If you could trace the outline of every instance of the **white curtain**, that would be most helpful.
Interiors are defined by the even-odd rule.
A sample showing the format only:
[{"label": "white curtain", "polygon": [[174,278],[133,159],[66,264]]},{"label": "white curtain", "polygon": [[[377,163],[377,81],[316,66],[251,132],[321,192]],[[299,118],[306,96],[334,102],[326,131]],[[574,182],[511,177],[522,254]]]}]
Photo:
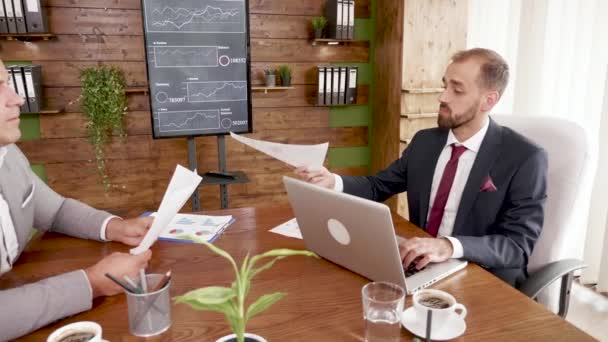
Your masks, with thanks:
[{"label": "white curtain", "polygon": [[600,132],[600,125],[608,62],[608,41],[606,37],[608,30],[608,0],[582,0],[578,1],[562,0],[469,0],[469,18],[467,46],[491,48],[501,54],[509,63],[511,70],[510,84],[502,99],[494,109],[495,113],[519,115],[539,115],[560,117],[574,121],[586,129],[592,158],[586,191],[586,201],[582,201],[573,209],[577,221],[588,234],[579,235],[572,243],[568,254],[572,257],[583,259],[590,265],[582,278],[584,282],[598,282],[602,247],[605,235],[608,204],[608,180],[602,178],[608,175],[599,173],[595,180]]}]

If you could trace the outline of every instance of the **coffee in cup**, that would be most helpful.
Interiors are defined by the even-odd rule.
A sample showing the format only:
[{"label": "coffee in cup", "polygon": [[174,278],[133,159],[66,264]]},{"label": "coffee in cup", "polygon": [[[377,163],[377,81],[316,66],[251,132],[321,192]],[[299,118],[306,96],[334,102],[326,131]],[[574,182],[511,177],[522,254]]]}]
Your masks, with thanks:
[{"label": "coffee in cup", "polygon": [[95,332],[85,330],[75,329],[76,330],[66,331],[61,337],[60,335],[57,339],[58,342],[88,342],[92,340],[95,336]]},{"label": "coffee in cup", "polygon": [[420,298],[419,297],[419,302],[420,304],[429,308],[436,309],[445,309],[449,307],[450,307],[450,302],[444,298],[439,296],[433,295],[428,295]]},{"label": "coffee in cup", "polygon": [[100,325],[94,322],[89,322],[86,321],[82,322],[78,322],[66,325],[56,330],[47,338],[47,342],[102,342],[101,338],[102,330]]},{"label": "coffee in cup", "polygon": [[413,305],[415,309],[416,319],[419,320],[425,321],[429,311],[432,311],[432,325],[433,329],[439,329],[447,320],[460,317],[462,320],[467,316],[467,311],[465,306],[457,302],[455,298],[447,292],[431,289],[425,289],[416,292],[413,296]]}]

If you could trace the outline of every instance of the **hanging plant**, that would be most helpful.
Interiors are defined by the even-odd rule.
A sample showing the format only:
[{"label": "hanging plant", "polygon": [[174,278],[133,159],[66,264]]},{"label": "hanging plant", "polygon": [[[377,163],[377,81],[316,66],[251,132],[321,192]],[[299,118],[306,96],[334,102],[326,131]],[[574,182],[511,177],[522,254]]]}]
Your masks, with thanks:
[{"label": "hanging plant", "polygon": [[81,73],[82,93],[81,98],[84,111],[87,118],[87,128],[89,139],[95,154],[97,165],[97,170],[101,178],[101,181],[106,191],[111,187],[111,182],[107,174],[104,150],[105,146],[109,141],[112,134],[118,134],[123,140],[126,136],[123,119],[127,108],[125,88],[125,80],[123,72],[119,68],[108,66],[100,66],[83,69]]}]

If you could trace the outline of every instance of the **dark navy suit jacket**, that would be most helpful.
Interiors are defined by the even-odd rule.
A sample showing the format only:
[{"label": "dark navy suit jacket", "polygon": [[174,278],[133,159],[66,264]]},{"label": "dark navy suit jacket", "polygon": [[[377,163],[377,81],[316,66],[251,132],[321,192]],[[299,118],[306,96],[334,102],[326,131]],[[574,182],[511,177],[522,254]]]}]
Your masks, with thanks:
[{"label": "dark navy suit jacket", "polygon": [[[527,278],[526,265],[543,226],[544,204],[546,199],[547,155],[544,150],[513,130],[499,125],[490,119],[489,127],[473,165],[460,202],[452,233],[462,244],[464,251],[464,259],[477,263],[512,285],[516,284]],[[394,161],[389,167],[372,176],[359,177],[343,176],[344,192],[377,201],[383,201],[395,194],[407,191],[410,221],[420,227],[426,226],[433,175],[438,158],[447,141],[448,130],[433,128],[419,131],[398,160]],[[481,191],[482,184],[489,175],[497,191]]]}]

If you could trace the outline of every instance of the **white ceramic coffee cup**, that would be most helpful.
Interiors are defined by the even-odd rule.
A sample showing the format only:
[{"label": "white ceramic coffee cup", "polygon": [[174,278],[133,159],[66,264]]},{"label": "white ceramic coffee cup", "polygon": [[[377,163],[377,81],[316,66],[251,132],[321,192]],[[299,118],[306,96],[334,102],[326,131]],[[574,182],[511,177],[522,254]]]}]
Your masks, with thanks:
[{"label": "white ceramic coffee cup", "polygon": [[[413,305],[415,309],[416,319],[426,322],[426,319],[428,311],[432,311],[432,329],[439,328],[449,319],[453,319],[452,315],[456,315],[463,319],[467,316],[467,310],[465,306],[457,302],[455,298],[447,292],[431,289],[425,289],[416,292],[413,297]],[[435,297],[440,298],[448,304],[448,307],[442,309],[440,308],[431,308],[420,303],[420,300],[428,297]]]},{"label": "white ceramic coffee cup", "polygon": [[89,332],[96,334],[89,342],[102,342],[102,328],[98,323],[89,321],[82,321],[69,324],[57,329],[47,338],[47,342],[57,342],[61,339],[76,331]]}]

